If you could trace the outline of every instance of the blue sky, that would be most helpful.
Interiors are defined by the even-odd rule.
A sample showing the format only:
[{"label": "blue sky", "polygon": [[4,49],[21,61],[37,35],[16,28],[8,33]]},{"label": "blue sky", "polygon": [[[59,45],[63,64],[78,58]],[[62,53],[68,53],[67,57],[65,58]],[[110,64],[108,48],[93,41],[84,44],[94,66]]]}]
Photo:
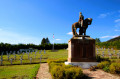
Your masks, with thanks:
[{"label": "blue sky", "polygon": [[72,38],[72,34],[71,33],[72,29],[71,28],[72,24],[78,21],[79,17],[79,12],[82,12],[84,16],[84,18],[93,18],[92,24],[88,27],[86,34],[93,38],[100,38],[101,41],[106,41],[110,39],[120,35],[120,1],[118,0],[0,0],[0,42],[7,43],[15,44],[22,43],[26,44],[31,43],[36,44],[40,44],[43,37],[48,37],[51,43],[53,43],[53,33],[55,38],[54,41],[56,43],[67,43],[70,38]]}]

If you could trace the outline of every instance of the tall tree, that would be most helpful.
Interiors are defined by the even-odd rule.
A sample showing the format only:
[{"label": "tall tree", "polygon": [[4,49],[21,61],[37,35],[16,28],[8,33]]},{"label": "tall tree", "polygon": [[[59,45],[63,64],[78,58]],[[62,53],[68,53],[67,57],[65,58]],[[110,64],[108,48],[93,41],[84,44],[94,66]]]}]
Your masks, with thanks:
[{"label": "tall tree", "polygon": [[46,39],[44,37],[41,42],[41,46],[42,45],[46,44]]},{"label": "tall tree", "polygon": [[97,38],[95,39],[96,43],[100,43],[101,42],[99,38]]},{"label": "tall tree", "polygon": [[50,44],[50,42],[47,36],[46,41],[47,42],[45,43]]}]

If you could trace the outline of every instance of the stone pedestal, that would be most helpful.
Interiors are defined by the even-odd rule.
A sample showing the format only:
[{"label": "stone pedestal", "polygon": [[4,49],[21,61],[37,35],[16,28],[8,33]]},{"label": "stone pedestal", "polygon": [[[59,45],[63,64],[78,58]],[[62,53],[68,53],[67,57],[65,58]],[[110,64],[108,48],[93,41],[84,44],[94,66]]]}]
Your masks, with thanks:
[{"label": "stone pedestal", "polygon": [[81,36],[77,37],[73,37],[73,38],[69,40],[68,45],[68,62],[95,62],[96,61],[95,58],[96,57],[95,52],[95,40],[91,38],[88,36]]},{"label": "stone pedestal", "polygon": [[[95,47],[95,40],[91,38],[88,36],[81,35],[81,36],[74,37],[68,41],[68,62],[65,63],[68,64],[66,63],[71,64],[69,63],[73,64],[78,63],[79,64],[83,64],[83,63],[79,63],[81,62],[85,62],[84,63],[84,65],[86,65],[87,64],[88,65],[89,64],[88,68],[90,65],[89,63],[92,63],[91,66],[94,65],[93,62],[98,63],[96,62]],[[86,64],[85,63],[86,61]]]}]

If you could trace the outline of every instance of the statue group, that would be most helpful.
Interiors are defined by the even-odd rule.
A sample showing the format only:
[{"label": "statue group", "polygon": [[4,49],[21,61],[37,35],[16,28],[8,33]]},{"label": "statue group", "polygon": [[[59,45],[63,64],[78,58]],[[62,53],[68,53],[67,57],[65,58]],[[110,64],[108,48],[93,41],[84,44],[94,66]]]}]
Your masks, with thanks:
[{"label": "statue group", "polygon": [[[96,62],[95,47],[95,39],[91,38],[90,36],[86,35],[86,30],[88,27],[89,24],[90,26],[92,22],[92,18],[86,18],[84,21],[84,17],[80,11],[79,20],[79,21],[75,23],[72,24],[72,28],[73,36],[68,42],[68,61],[64,63],[67,65],[79,66],[83,68],[90,68],[90,67],[98,64],[98,62]],[[78,35],[76,31],[78,27],[79,29],[79,33]]]},{"label": "statue group", "polygon": [[[84,21],[84,17],[80,11],[79,20],[79,21],[73,24],[72,23],[72,28],[73,36],[84,35],[82,34],[86,35],[86,30],[88,27],[89,24],[90,26],[92,22],[92,18],[86,18]],[[76,31],[78,27],[79,29],[79,33],[78,35]]]}]

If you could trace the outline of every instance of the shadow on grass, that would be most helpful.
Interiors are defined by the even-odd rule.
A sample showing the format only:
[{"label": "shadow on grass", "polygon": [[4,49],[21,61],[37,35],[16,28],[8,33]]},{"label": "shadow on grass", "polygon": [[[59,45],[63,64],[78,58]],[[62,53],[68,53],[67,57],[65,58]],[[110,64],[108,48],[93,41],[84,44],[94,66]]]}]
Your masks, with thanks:
[{"label": "shadow on grass", "polygon": [[51,52],[58,52],[58,50],[51,50]]},{"label": "shadow on grass", "polygon": [[[8,66],[19,65],[30,65],[35,64],[40,64],[40,62],[33,62],[35,63],[31,63],[31,64],[30,63],[18,64],[10,64],[0,65],[1,66]],[[42,63],[47,63],[46,60],[45,62],[41,62]]]},{"label": "shadow on grass", "polygon": [[83,74],[85,75],[81,78],[84,79],[94,79],[96,77],[88,77],[90,76]]}]

